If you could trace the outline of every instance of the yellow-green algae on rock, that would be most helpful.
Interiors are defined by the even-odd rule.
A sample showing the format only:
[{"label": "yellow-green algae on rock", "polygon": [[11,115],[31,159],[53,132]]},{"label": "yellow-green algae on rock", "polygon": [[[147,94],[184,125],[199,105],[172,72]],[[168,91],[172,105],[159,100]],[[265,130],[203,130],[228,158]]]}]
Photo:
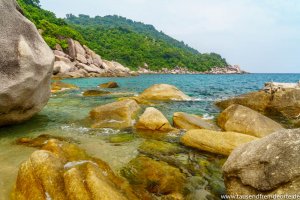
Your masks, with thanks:
[{"label": "yellow-green algae on rock", "polygon": [[61,200],[90,200],[96,199],[105,200],[124,200],[139,199],[130,186],[125,180],[117,176],[105,162],[99,159],[91,157],[76,145],[54,139],[48,139],[44,144],[42,150],[38,150],[33,153],[28,160],[21,164],[16,183],[12,196],[12,200],[45,199],[50,198],[54,200],[58,199]]}]

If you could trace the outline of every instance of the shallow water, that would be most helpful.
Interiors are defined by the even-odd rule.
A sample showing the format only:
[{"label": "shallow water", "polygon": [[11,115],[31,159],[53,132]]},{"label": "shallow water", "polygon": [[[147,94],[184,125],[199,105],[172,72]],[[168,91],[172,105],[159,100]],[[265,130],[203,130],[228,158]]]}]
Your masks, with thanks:
[{"label": "shallow water", "polygon": [[[137,136],[131,141],[117,145],[109,142],[108,136],[120,134],[120,132],[107,129],[90,129],[86,121],[89,112],[93,107],[114,101],[119,97],[136,95],[151,85],[158,83],[168,83],[176,86],[187,94],[195,98],[195,101],[185,102],[162,103],[156,106],[159,109],[171,120],[172,113],[181,111],[196,114],[203,115],[208,118],[213,118],[220,112],[214,105],[214,101],[256,90],[262,88],[264,82],[272,81],[281,82],[296,82],[300,80],[300,74],[247,74],[245,75],[145,75],[137,77],[125,78],[101,78],[67,79],[63,81],[78,85],[80,90],[59,93],[52,96],[47,105],[39,114],[27,122],[22,124],[9,127],[0,128],[0,199],[8,199],[11,190],[17,174],[19,164],[28,158],[35,149],[16,145],[12,142],[21,137],[33,137],[43,134],[57,135],[71,137],[79,142],[79,145],[87,151],[90,155],[98,157],[109,163],[112,168],[117,172],[138,154],[137,147],[145,140]],[[109,89],[113,92],[129,93],[128,94],[110,95],[99,97],[84,97],[80,94],[87,89],[95,89],[98,85],[109,81],[117,81],[121,87],[116,89]],[[201,153],[195,152],[201,158]],[[186,159],[184,155],[182,159]]]}]

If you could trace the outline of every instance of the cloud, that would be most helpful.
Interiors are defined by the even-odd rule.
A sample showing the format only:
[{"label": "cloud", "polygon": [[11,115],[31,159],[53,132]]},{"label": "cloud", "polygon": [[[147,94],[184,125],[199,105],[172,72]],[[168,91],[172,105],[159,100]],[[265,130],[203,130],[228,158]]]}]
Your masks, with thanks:
[{"label": "cloud", "polygon": [[300,44],[300,2],[296,0],[214,0],[109,0],[66,0],[62,1],[58,0],[41,0],[41,4],[45,8],[53,11],[62,17],[67,13],[80,14],[78,13],[88,14],[92,16],[99,15],[117,14],[138,21],[154,25],[158,29],[166,33],[179,40],[184,41],[201,52],[215,52],[219,53],[223,56],[232,64],[239,64],[248,71],[257,72],[300,72]]}]

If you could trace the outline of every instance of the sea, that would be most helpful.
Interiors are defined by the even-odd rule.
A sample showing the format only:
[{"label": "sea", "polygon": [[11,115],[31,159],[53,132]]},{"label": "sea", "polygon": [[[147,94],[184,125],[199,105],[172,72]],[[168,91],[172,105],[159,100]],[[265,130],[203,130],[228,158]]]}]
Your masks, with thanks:
[{"label": "sea", "polygon": [[[186,94],[194,98],[192,101],[163,102],[155,105],[171,122],[173,112],[185,112],[200,115],[209,120],[215,120],[220,111],[215,105],[215,102],[238,95],[258,90],[263,88],[265,82],[298,82],[300,79],[300,74],[252,74],[230,75],[144,75],[133,77],[97,78],[63,79],[63,82],[74,84],[78,86],[80,90],[73,90],[52,94],[48,103],[41,112],[28,121],[22,124],[0,128],[0,199],[9,199],[9,195],[15,182],[19,165],[28,158],[35,149],[14,144],[16,139],[24,137],[35,137],[41,134],[47,134],[67,137],[71,137],[79,141],[79,145],[87,151],[90,155],[101,158],[109,164],[116,173],[130,161],[139,154],[138,147],[144,140],[144,138],[137,136],[132,141],[122,144],[112,144],[106,139],[111,135],[121,134],[121,131],[108,129],[91,129],[89,124],[86,123],[90,110],[95,107],[118,100],[120,98],[128,96],[136,96],[144,90],[154,84],[164,83],[174,85]],[[83,91],[94,89],[100,89],[96,86],[109,81],[114,81],[118,83],[120,87],[113,89],[107,89],[113,94],[97,97],[86,97],[82,95]]]}]

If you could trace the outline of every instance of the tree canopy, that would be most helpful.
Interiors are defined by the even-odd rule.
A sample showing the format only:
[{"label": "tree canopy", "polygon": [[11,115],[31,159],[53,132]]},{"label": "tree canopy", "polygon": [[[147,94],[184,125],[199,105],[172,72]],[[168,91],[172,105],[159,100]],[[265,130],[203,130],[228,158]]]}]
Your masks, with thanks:
[{"label": "tree canopy", "polygon": [[177,66],[186,67],[192,70],[201,71],[205,71],[216,66],[220,67],[228,65],[226,60],[216,53],[201,54],[196,50],[190,47],[182,41],[178,41],[160,31],[157,31],[154,26],[145,24],[141,22],[137,22],[117,15],[113,15],[102,17],[99,16],[93,17],[81,14],[78,17],[72,14],[68,14],[66,19],[57,18],[54,13],[43,9],[39,7],[39,0],[17,0],[24,12],[26,17],[34,23],[38,29],[42,29],[42,36],[50,47],[54,48],[56,44],[60,44],[65,50],[68,46],[67,39],[72,38],[86,45],[107,60],[114,60],[126,65],[132,69],[136,69],[139,66],[143,66],[146,62],[150,69],[172,68]]}]

